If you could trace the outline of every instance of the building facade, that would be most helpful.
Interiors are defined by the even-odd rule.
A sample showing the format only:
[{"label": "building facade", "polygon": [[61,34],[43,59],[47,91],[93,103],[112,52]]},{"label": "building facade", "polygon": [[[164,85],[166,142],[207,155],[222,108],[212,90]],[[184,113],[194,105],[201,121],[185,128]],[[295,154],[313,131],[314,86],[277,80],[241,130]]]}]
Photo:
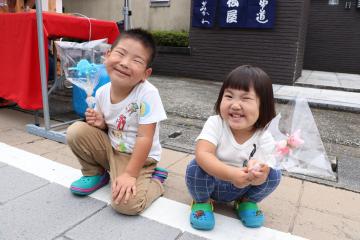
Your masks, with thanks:
[{"label": "building facade", "polygon": [[[158,74],[171,75],[218,81],[222,81],[228,72],[237,66],[244,64],[251,64],[263,68],[271,77],[275,83],[292,85],[300,76],[303,69],[360,74],[360,0],[276,0],[276,9],[274,27],[267,29],[245,28],[223,28],[216,24],[211,28],[201,28],[192,26],[194,0],[131,0],[130,7],[132,11],[131,22],[132,27],[141,27],[151,30],[189,30],[189,51],[171,52],[160,51],[154,65],[154,72]],[[63,0],[64,10],[79,11],[88,16],[92,17],[117,21],[123,18],[122,13],[123,1],[105,0]],[[330,5],[334,1],[337,5]]]}]

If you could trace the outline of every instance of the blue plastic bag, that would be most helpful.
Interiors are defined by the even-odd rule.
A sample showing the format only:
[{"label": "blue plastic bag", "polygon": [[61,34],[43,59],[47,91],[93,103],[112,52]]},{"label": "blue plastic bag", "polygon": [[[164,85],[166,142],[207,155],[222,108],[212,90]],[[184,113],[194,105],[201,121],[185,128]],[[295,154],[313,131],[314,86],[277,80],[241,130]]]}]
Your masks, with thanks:
[{"label": "blue plastic bag", "polygon": [[[72,92],[72,97],[73,95],[72,101],[73,109],[77,115],[78,115],[83,118],[85,117],[85,112],[88,106],[86,102],[86,98],[87,96],[85,91],[75,85],[73,85]],[[98,88],[111,81],[110,80],[109,76],[107,73],[106,69],[104,65],[100,65],[100,70],[99,81],[97,85],[94,89],[93,96],[95,96],[95,94]]]}]

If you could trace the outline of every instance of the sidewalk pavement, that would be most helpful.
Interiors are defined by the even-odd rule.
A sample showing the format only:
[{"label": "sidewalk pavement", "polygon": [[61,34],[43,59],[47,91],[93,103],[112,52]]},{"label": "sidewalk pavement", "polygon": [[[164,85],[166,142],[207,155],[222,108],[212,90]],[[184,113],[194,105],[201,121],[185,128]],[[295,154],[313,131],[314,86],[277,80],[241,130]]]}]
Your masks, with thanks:
[{"label": "sidewalk pavement", "polygon": [[325,88],[329,89],[345,91],[354,92],[360,92],[360,75],[358,74],[339,73],[333,72],[329,72],[309,70],[302,70],[302,76],[296,80],[296,85],[300,86],[311,87]]},{"label": "sidewalk pavement", "polygon": [[[109,205],[110,190],[107,186],[88,197],[79,198],[72,195],[67,188],[71,182],[80,176],[79,164],[67,145],[55,142],[36,136],[28,134],[25,129],[26,124],[33,122],[33,116],[13,109],[0,108],[0,149],[2,153],[0,159],[0,239],[54,239],[58,240],[103,239],[245,239],[341,239],[348,240],[360,239],[360,194],[358,193],[284,176],[277,190],[260,204],[266,216],[265,226],[259,229],[250,229],[244,228],[228,205],[215,204],[217,222],[214,231],[205,232],[192,229],[188,222],[191,198],[186,189],[184,178],[186,165],[195,156],[187,153],[164,149],[159,166],[169,169],[169,177],[165,184],[166,193],[139,217],[123,216],[112,211]],[[359,103],[360,95],[354,95],[355,102],[350,97],[344,98],[341,91],[319,89],[324,95],[314,94],[312,99],[327,102],[330,98],[332,103],[348,103],[352,110],[360,109]],[[283,96],[293,97],[290,92],[298,92],[297,87],[284,91],[289,86],[279,86],[278,90],[274,89],[276,97]],[[318,90],[306,88],[304,93]]]}]

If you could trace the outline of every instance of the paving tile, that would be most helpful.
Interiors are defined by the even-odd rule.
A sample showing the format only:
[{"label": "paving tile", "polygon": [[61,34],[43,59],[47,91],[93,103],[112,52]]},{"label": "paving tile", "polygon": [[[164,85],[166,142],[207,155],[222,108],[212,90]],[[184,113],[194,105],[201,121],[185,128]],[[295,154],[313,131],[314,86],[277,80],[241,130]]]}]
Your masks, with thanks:
[{"label": "paving tile", "polygon": [[164,197],[186,204],[190,204],[192,202],[192,198],[187,189],[185,182],[185,178],[184,176],[172,173],[169,173],[169,176],[164,185],[165,190]]},{"label": "paving tile", "polygon": [[104,240],[102,239],[111,240],[127,240],[129,239],[134,240],[153,239],[151,240],[176,239],[181,234],[181,230],[162,224],[141,216],[127,216],[116,213],[111,207],[107,207],[69,231],[65,233],[65,236],[75,240]]},{"label": "paving tile", "polygon": [[208,238],[201,237],[187,232],[185,232],[177,239],[180,240],[207,240]]},{"label": "paving tile", "polygon": [[[354,80],[341,80],[340,84],[341,86],[342,87],[348,89],[353,89],[360,90],[360,84],[356,85],[358,84],[354,84]],[[356,80],[360,82],[360,77],[359,80]]]},{"label": "paving tile", "polygon": [[26,131],[15,129],[7,129],[3,131],[1,131],[0,138],[0,142],[6,143],[6,144],[14,146],[21,145],[21,144],[39,140],[43,139],[43,138],[24,132]]},{"label": "paving tile", "polygon": [[264,213],[265,217],[265,221],[264,226],[270,228],[285,232],[287,232],[291,229],[291,225],[296,215],[298,210],[296,205],[288,201],[274,198],[270,196],[259,203],[259,207],[261,208]]},{"label": "paving tile", "polygon": [[340,82],[345,81],[351,81],[353,82],[353,86],[360,85],[359,80],[360,82],[360,75],[358,74],[354,74],[340,73],[336,73],[336,75]]},{"label": "paving tile", "polygon": [[297,179],[285,176],[282,176],[281,182],[280,183],[273,193],[272,192],[270,196],[263,201],[267,201],[267,199],[271,199],[273,201],[279,200],[283,201],[287,201],[293,205],[297,203],[300,197],[300,195],[302,187],[302,180]]},{"label": "paving tile", "polygon": [[172,165],[178,161],[186,157],[188,154],[164,148],[162,150],[161,159],[158,165],[158,166],[166,168]]},{"label": "paving tile", "polygon": [[29,192],[30,192],[36,189],[49,183],[49,182],[43,179],[36,176],[20,170],[16,168],[10,166],[0,167],[0,204],[3,204],[10,200]]},{"label": "paving tile", "polygon": [[[296,218],[294,228],[292,234],[298,235],[307,238],[316,240],[320,239],[333,240],[358,240],[360,235],[360,222],[351,220],[343,217],[336,214],[328,214],[321,211],[314,210],[306,208],[301,208]],[[353,208],[356,205],[352,205]]]},{"label": "paving tile", "polygon": [[169,167],[168,168],[169,171],[175,173],[179,175],[185,176],[186,172],[187,165],[188,165],[190,161],[194,159],[195,157],[194,155],[190,154],[191,155],[187,155],[185,158],[181,159],[174,164]]},{"label": "paving tile", "polygon": [[338,79],[336,74],[332,72],[314,71],[312,71],[312,72],[308,78],[308,80],[306,81],[310,82],[314,80],[319,81],[321,81],[325,83],[328,82],[332,81],[334,82],[338,82]]},{"label": "paving tile", "polygon": [[274,95],[280,88],[281,90],[282,85],[273,84],[273,89]]},{"label": "paving tile", "polygon": [[354,92],[348,92],[342,91],[330,90],[324,89],[320,94],[318,97],[320,99],[326,101],[326,100],[330,100],[342,102],[351,102],[358,103],[360,98],[360,93]]},{"label": "paving tile", "polygon": [[60,149],[65,147],[66,145],[62,143],[58,143],[58,142],[47,139],[39,139],[39,140],[27,143],[24,143],[16,146],[16,147],[26,151],[29,152],[39,155],[43,155],[47,153],[55,152]]},{"label": "paving tile", "polygon": [[13,129],[13,128],[26,130],[25,129],[26,124],[33,124],[34,122],[34,115],[10,109],[2,108],[0,110],[0,120],[1,124],[0,129],[8,128],[9,129]]},{"label": "paving tile", "polygon": [[320,86],[324,86],[335,87],[339,87],[341,86],[339,82],[336,80],[325,81],[321,80],[313,79],[308,78],[306,82],[298,82],[300,83],[309,84],[315,86],[313,87]]},{"label": "paving tile", "polygon": [[360,207],[358,207],[360,202],[360,195],[357,193],[335,188],[333,187],[329,187],[309,182],[304,182],[304,190],[300,204],[300,206],[319,211],[326,213],[338,215],[351,220],[360,222]]},{"label": "paving tile", "polygon": [[276,92],[275,97],[281,97],[285,96],[293,98],[294,97],[299,95],[300,96],[310,98],[312,97],[316,99],[316,97],[324,90],[320,89],[316,89],[301,87],[288,86],[284,86]]},{"label": "paving tile", "polygon": [[77,169],[81,169],[81,166],[77,158],[72,152],[68,145],[63,145],[63,147],[49,153],[46,153],[42,155],[42,156],[46,158],[72,167]]},{"label": "paving tile", "polygon": [[301,74],[301,78],[302,77],[305,79],[309,77],[313,71],[311,70],[302,70]]},{"label": "paving tile", "polygon": [[77,197],[71,194],[67,188],[52,183],[13,200],[0,207],[0,229],[1,239],[23,240],[24,239],[52,239],[64,232],[83,220],[106,206],[106,203],[87,197]]}]

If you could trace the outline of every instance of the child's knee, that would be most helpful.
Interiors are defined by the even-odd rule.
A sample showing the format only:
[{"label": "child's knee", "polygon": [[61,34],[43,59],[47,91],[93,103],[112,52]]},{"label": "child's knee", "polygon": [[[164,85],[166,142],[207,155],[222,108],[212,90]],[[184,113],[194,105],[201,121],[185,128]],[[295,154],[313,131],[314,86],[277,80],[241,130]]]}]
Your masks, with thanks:
[{"label": "child's knee", "polygon": [[85,133],[86,133],[89,126],[88,124],[84,122],[78,121],[69,126],[66,131],[66,137],[67,143],[73,143],[75,139],[79,138],[81,136]]},{"label": "child's knee", "polygon": [[193,159],[188,165],[186,171],[186,179],[190,177],[191,179],[191,177],[195,177],[197,170],[199,167],[199,165],[197,164],[195,159]]},{"label": "child's knee", "polygon": [[281,170],[276,170],[271,168],[269,173],[268,180],[270,184],[274,186],[274,188],[278,186],[281,180]]},{"label": "child's knee", "polygon": [[122,214],[129,215],[137,215],[139,214],[145,209],[146,205],[146,200],[145,198],[139,199],[135,197],[130,199],[129,200],[126,204],[122,202],[118,204],[116,204],[113,200],[111,203],[112,208],[117,212]]}]

